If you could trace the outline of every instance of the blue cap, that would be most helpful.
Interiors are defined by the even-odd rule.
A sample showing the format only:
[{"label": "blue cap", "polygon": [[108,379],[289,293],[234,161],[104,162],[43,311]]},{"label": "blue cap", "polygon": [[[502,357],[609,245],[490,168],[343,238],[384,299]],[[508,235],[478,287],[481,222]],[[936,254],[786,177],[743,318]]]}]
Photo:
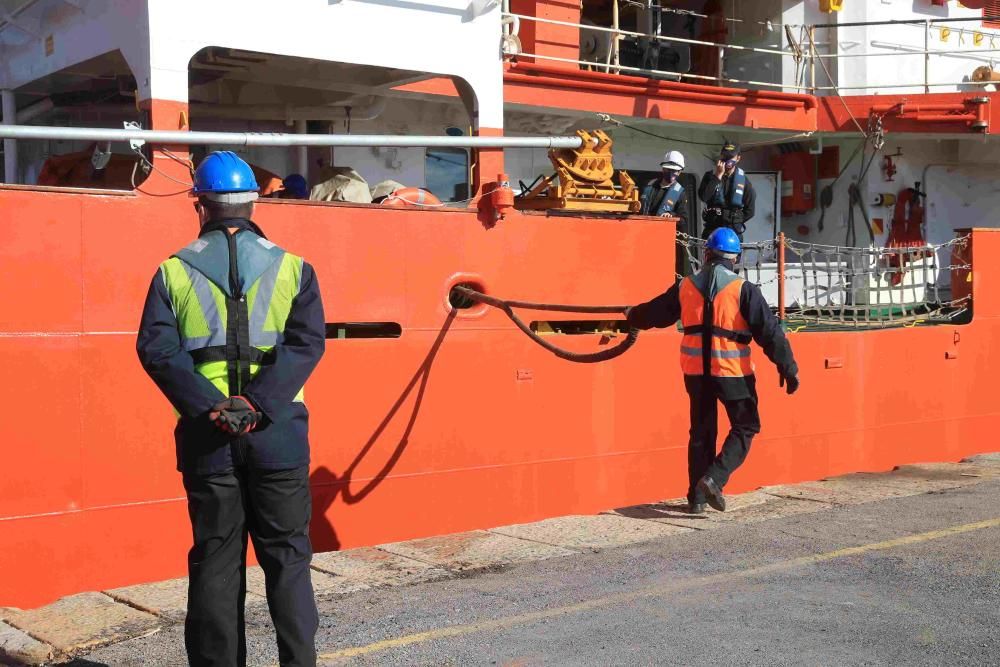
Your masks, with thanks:
[{"label": "blue cap", "polygon": [[741,244],[738,235],[730,227],[720,227],[713,231],[708,237],[706,243],[706,247],[710,250],[721,253],[732,254],[741,254]]},{"label": "blue cap", "polygon": [[[252,170],[248,164],[233,152],[229,151],[217,151],[207,155],[195,171],[193,193],[199,195],[210,195],[217,195],[241,193],[251,193],[255,195],[259,188]],[[255,197],[238,197],[218,198],[237,202],[235,200],[252,201]]]},{"label": "blue cap", "polygon": [[309,199],[309,189],[307,181],[301,174],[294,173],[287,176],[283,181],[283,190],[295,198],[305,199]]}]

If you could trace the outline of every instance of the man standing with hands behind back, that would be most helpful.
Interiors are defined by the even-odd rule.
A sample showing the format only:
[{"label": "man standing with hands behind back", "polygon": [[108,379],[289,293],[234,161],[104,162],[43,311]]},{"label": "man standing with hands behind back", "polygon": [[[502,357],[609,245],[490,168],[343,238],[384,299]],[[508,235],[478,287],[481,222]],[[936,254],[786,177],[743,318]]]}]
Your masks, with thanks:
[{"label": "man standing with hands behind back", "polygon": [[741,159],[740,148],[737,144],[726,142],[721,151],[714,170],[704,174],[699,187],[699,198],[706,205],[702,215],[705,225],[701,237],[706,239],[716,229],[726,227],[733,230],[742,242],[747,223],[754,215],[755,193],[745,173],[738,165]]},{"label": "man standing with hands behind back", "polygon": [[209,153],[194,173],[195,210],[201,228],[197,239],[162,262],[151,283],[138,332],[137,351],[143,367],[179,415],[175,435],[178,469],[182,472],[194,542],[188,556],[189,590],[184,639],[189,663],[195,667],[246,665],[245,603],[248,536],[264,573],[267,602],[277,637],[279,663],[284,666],[311,667],[316,664],[315,636],[319,622],[311,581],[308,415],[302,389],[322,356],[325,348],[325,322],[316,273],[307,262],[272,243],[252,220],[259,189],[250,166],[231,151]]}]

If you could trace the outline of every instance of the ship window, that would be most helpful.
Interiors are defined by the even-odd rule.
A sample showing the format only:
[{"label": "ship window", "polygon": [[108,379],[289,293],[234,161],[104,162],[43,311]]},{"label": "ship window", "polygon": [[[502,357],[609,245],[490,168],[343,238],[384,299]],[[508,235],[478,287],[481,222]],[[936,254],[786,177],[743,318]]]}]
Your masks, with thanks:
[{"label": "ship window", "polygon": [[534,321],[530,323],[530,329],[534,332],[541,335],[583,335],[592,334],[613,335],[624,334],[628,332],[625,320],[551,320],[547,321]]},{"label": "ship window", "polygon": [[427,189],[443,202],[458,202],[467,200],[469,196],[469,156],[467,150],[455,148],[427,148],[425,156],[425,180]]},{"label": "ship window", "polygon": [[336,323],[325,323],[325,339],[389,338],[399,338],[401,334],[401,326],[394,322],[340,322]]},{"label": "ship window", "polygon": [[[128,63],[120,51],[114,50],[43,76],[13,91],[18,124],[67,128],[90,128],[121,129],[124,122],[137,122],[143,127],[149,127],[148,113],[137,109],[137,84]],[[95,192],[126,193],[140,187],[149,174],[150,148],[148,144],[141,155],[132,150],[128,142],[103,142],[69,139],[19,140],[15,143],[16,169],[3,175],[0,183],[41,188],[84,190]]]}]

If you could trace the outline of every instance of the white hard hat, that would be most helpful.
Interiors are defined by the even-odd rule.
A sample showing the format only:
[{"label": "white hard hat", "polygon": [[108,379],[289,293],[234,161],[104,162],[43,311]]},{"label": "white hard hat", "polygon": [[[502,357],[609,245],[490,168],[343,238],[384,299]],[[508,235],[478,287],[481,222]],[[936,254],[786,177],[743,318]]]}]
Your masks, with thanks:
[{"label": "white hard hat", "polygon": [[672,169],[683,170],[685,167],[685,163],[683,155],[678,151],[674,150],[666,153],[663,160],[660,164],[661,167],[674,168]]}]

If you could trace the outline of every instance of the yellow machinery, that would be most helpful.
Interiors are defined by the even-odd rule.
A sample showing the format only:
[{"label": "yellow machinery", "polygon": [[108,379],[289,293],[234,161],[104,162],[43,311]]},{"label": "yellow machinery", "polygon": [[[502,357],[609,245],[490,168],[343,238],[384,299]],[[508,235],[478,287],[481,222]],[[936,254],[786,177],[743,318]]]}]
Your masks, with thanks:
[{"label": "yellow machinery", "polygon": [[604,132],[598,129],[591,132],[580,130],[576,133],[583,141],[582,146],[575,149],[553,149],[549,151],[549,157],[556,171],[554,175],[546,176],[526,193],[515,200],[515,207],[521,210],[543,210],[554,209],[611,212],[637,212],[641,209],[640,194],[633,181],[624,170],[619,172],[620,189],[613,184],[612,139]]}]

